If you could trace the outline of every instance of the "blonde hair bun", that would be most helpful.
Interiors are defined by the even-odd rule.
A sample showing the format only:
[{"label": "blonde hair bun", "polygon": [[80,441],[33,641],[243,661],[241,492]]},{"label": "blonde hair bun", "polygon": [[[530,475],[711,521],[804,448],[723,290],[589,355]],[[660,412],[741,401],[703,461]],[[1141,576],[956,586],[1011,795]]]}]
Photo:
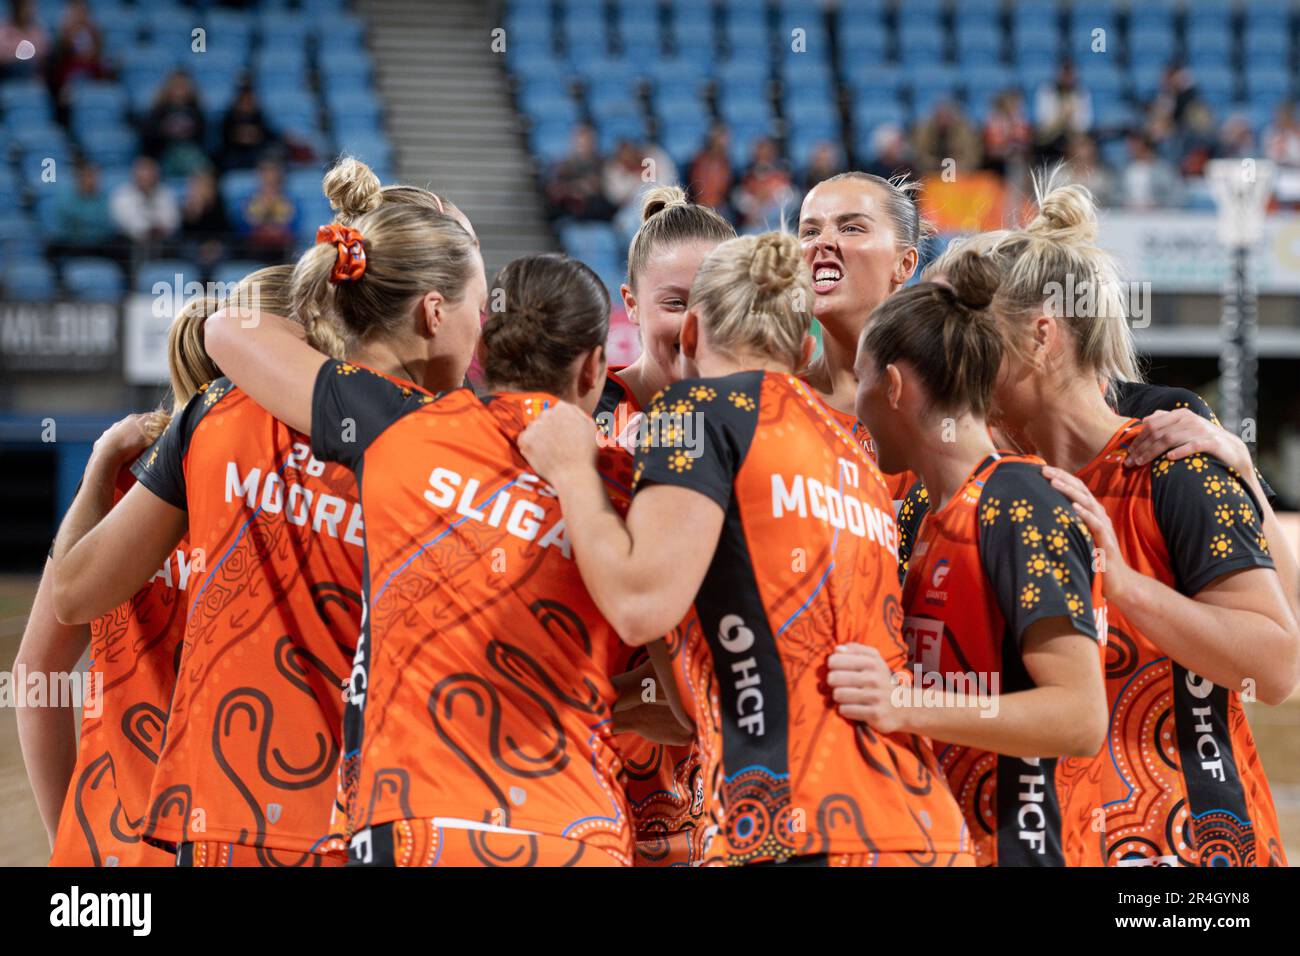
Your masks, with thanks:
[{"label": "blonde hair bun", "polygon": [[677,186],[658,186],[646,192],[643,199],[642,206],[641,222],[644,223],[659,213],[672,206],[685,206],[689,204],[687,196],[683,189]]},{"label": "blonde hair bun", "polygon": [[1099,231],[1096,203],[1092,194],[1085,186],[1074,184],[1052,188],[1050,182],[1044,183],[1040,181],[1035,184],[1038,195],[1039,214],[1025,227],[1025,232],[1030,235],[1067,243],[1087,244],[1096,243]]},{"label": "blonde hair bun", "polygon": [[786,291],[796,283],[803,261],[799,243],[793,235],[786,233],[770,232],[758,236],[754,244],[749,269],[749,277],[760,294],[775,295]]},{"label": "blonde hair bun", "polygon": [[364,163],[352,157],[344,156],[324,175],[322,189],[332,208],[339,217],[350,220],[378,208],[383,200],[382,186],[376,174]]}]

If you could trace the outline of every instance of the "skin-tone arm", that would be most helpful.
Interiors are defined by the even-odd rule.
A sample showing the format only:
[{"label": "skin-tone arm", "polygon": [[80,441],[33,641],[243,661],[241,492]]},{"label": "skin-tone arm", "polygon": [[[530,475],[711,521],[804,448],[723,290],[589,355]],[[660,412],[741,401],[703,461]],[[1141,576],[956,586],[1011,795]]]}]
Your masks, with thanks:
[{"label": "skin-tone arm", "polygon": [[1105,559],[1104,596],[1174,661],[1218,685],[1238,692],[1254,686],[1257,699],[1268,704],[1279,704],[1292,693],[1300,676],[1300,628],[1274,569],[1252,568],[1222,575],[1191,598],[1155,579],[1136,572],[1126,564],[1109,517],[1079,478],[1048,466],[1042,472],[1067,497],[1092,534]]},{"label": "skin-tone arm", "polygon": [[[659,677],[655,661],[647,660],[641,665],[612,679],[618,694],[613,710],[612,730],[616,733],[634,733],[655,743],[678,745],[689,743],[694,737],[693,728],[679,720],[673,708],[671,698],[676,694],[675,681],[670,680],[666,683],[669,689],[665,695],[658,694],[658,688],[666,684]],[[653,695],[647,695],[647,689],[653,689]],[[653,647],[664,642],[654,642]],[[653,682],[647,687],[646,680]]]},{"label": "skin-tone arm", "polygon": [[964,700],[949,690],[938,705],[922,705],[900,687],[896,694],[894,677],[877,649],[858,644],[843,645],[829,657],[828,683],[841,716],[862,721],[881,733],[905,732],[924,735],[944,742],[1017,757],[1094,756],[1105,742],[1108,718],[1104,683],[1096,641],[1075,631],[1066,617],[1037,620],[1022,636],[1022,658],[1035,688],[996,696],[996,712],[978,700]]},{"label": "skin-tone arm", "polygon": [[1265,495],[1248,448],[1238,436],[1187,409],[1157,411],[1143,420],[1146,427],[1130,447],[1126,465],[1130,467],[1145,467],[1162,454],[1175,461],[1201,453],[1217,458],[1234,469],[1252,492],[1259,506],[1263,529],[1283,588],[1294,613],[1300,618],[1300,567],[1274,511]]},{"label": "skin-tone arm", "polygon": [[[80,488],[56,536],[50,567],[52,607],[59,621],[66,624],[84,624],[125,602],[157,571],[186,530],[186,513],[166,504],[138,484],[113,508],[115,483],[122,468],[148,445],[148,437],[140,428],[144,415],[131,415],[112,426],[96,441]],[[112,536],[100,530],[106,526],[113,528]],[[154,506],[141,508],[144,497]]]},{"label": "skin-tone arm", "polygon": [[316,378],[327,357],[306,343],[304,326],[286,318],[265,312],[247,313],[227,308],[208,318],[204,324],[205,346],[209,355],[230,379],[272,415],[294,430],[310,435],[312,422],[311,405]]},{"label": "skin-tone arm", "polygon": [[[75,715],[73,707],[51,704],[41,707],[19,706],[16,711],[17,729],[29,781],[52,848],[68,785],[74,771],[77,754]],[[14,664],[15,671],[28,673],[70,673],[76,666],[89,643],[89,628],[84,625],[64,625],[57,620],[52,604],[51,563],[47,561]]]},{"label": "skin-tone arm", "polygon": [[[521,433],[518,445],[529,464],[552,485],[560,499],[567,531],[582,578],[597,607],[628,645],[639,646],[655,641],[678,624],[694,602],[720,538],[724,509],[704,494],[678,487],[654,484],[636,494],[625,521],[613,509],[596,468],[596,435],[593,420],[577,406],[562,402],[543,413]],[[682,529],[690,529],[691,547],[682,547]]]}]

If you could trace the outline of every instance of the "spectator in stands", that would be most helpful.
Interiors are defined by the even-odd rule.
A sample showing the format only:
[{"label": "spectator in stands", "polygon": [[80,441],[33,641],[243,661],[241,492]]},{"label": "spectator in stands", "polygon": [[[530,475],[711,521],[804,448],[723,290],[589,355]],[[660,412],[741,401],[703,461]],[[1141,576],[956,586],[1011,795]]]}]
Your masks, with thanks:
[{"label": "spectator in stands", "polygon": [[114,189],[109,199],[110,211],[116,228],[130,239],[138,251],[147,255],[155,251],[158,243],[173,236],[179,227],[180,213],[176,198],[169,187],[162,183],[158,163],[148,156],[140,156],[133,162],[131,179]]},{"label": "spectator in stands", "polygon": [[1008,89],[995,97],[983,129],[984,168],[1013,181],[1020,182],[1031,161],[1033,144],[1033,128],[1025,111],[1023,98],[1017,89]]},{"label": "spectator in stands", "polygon": [[107,196],[102,189],[98,166],[89,162],[81,162],[76,169],[76,191],[61,191],[54,207],[54,247],[50,250],[56,255],[108,255],[117,233]]},{"label": "spectator in stands", "polygon": [[733,203],[739,219],[739,231],[749,233],[778,228],[784,215],[792,209],[795,198],[790,172],[781,159],[776,144],[772,139],[764,137],[755,142],[750,163],[733,195]]},{"label": "spectator in stands", "polygon": [[1129,156],[1122,174],[1121,182],[1124,205],[1132,209],[1150,209],[1175,205],[1179,202],[1181,181],[1174,166],[1158,155],[1149,139],[1139,131],[1128,136]]},{"label": "spectator in stands", "polygon": [[250,257],[272,262],[280,262],[289,259],[293,250],[298,213],[297,205],[284,189],[282,166],[275,159],[265,159],[258,166],[259,185],[255,193],[242,205],[236,225],[242,242]]},{"label": "spectator in stands", "polygon": [[982,154],[979,135],[955,103],[946,100],[937,104],[930,115],[915,126],[912,138],[916,170],[923,174],[941,173],[950,169],[955,173],[968,173],[979,169],[982,163]]},{"label": "spectator in stands", "polygon": [[1282,166],[1300,168],[1300,123],[1295,116],[1295,103],[1288,101],[1280,105],[1276,112],[1274,121],[1264,133],[1264,152],[1266,157]]},{"label": "spectator in stands", "polygon": [[1196,90],[1194,76],[1190,68],[1172,62],[1165,70],[1153,102],[1154,109],[1171,120],[1176,125],[1181,125],[1184,121],[1188,107],[1196,100]]},{"label": "spectator in stands", "polygon": [[547,178],[545,189],[552,215],[556,217],[569,217],[582,220],[609,220],[614,211],[602,192],[602,161],[596,146],[595,134],[589,126],[580,125],[573,130],[570,152],[557,163]]},{"label": "spectator in stands", "polygon": [[[49,50],[49,36],[39,21],[34,0],[10,0],[10,14],[7,20],[0,22],[0,79],[15,77],[27,78],[39,75],[45,68]],[[31,44],[32,50],[30,54],[20,47],[24,43]]]},{"label": "spectator in stands", "polygon": [[808,164],[802,178],[802,191],[806,193],[819,183],[846,170],[842,153],[836,144],[823,140],[815,145],[810,155]]},{"label": "spectator in stands", "polygon": [[57,99],[68,83],[80,79],[99,80],[109,75],[103,58],[102,37],[84,0],[72,0],[66,10],[55,42],[50,68],[50,83]]},{"label": "spectator in stands", "polygon": [[1180,171],[1183,176],[1203,176],[1206,161],[1214,157],[1217,147],[1217,131],[1214,117],[1208,105],[1199,99],[1194,99],[1186,105],[1181,124],[1173,136],[1171,145]]},{"label": "spectator in stands", "polygon": [[186,70],[178,69],[170,73],[160,88],[143,127],[145,151],[160,163],[166,176],[185,176],[210,164],[204,150],[205,120],[193,82]]},{"label": "spectator in stands", "polygon": [[1220,128],[1218,148],[1216,152],[1218,157],[1236,159],[1257,157],[1258,153],[1255,135],[1249,120],[1241,114],[1230,115]]},{"label": "spectator in stands", "polygon": [[1089,132],[1092,125],[1092,104],[1090,94],[1080,84],[1073,64],[1065,60],[1059,69],[1055,79],[1040,86],[1035,96],[1036,142],[1040,160],[1053,161],[1064,154],[1071,134]]},{"label": "spectator in stands", "polygon": [[865,171],[888,179],[895,175],[911,175],[914,171],[909,146],[909,142],[902,128],[895,124],[885,123],[876,127],[871,134],[870,155],[862,165]]},{"label": "spectator in stands", "polygon": [[190,176],[181,206],[181,240],[186,257],[209,269],[223,258],[231,230],[231,225],[219,193],[217,180],[210,167],[196,171]]},{"label": "spectator in stands", "polygon": [[724,124],[717,124],[711,128],[704,145],[691,161],[688,172],[689,188],[694,202],[711,208],[730,218],[728,199],[733,185],[733,172],[729,155],[730,143],[730,132]]},{"label": "spectator in stands", "polygon": [[1061,175],[1071,182],[1088,188],[1093,194],[1099,206],[1107,208],[1120,202],[1119,186],[1115,175],[1099,160],[1096,142],[1090,134],[1076,133],[1070,137],[1067,148],[1066,163]]},{"label": "spectator in stands", "polygon": [[623,209],[634,200],[643,185],[647,183],[647,157],[639,146],[631,140],[621,140],[611,157],[605,163],[602,175],[602,187],[605,198],[615,211]]},{"label": "spectator in stands", "polygon": [[277,139],[265,117],[255,91],[249,83],[243,83],[238,89],[231,105],[223,118],[222,129],[222,164],[224,169],[250,169],[255,167],[277,143]]}]

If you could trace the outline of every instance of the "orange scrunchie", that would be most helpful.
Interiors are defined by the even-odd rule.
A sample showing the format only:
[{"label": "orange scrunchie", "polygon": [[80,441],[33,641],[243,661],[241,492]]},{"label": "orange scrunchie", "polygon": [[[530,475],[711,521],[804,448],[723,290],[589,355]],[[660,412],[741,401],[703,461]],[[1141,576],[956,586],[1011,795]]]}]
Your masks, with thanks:
[{"label": "orange scrunchie", "polygon": [[363,236],[355,229],[337,224],[331,224],[319,227],[316,236],[316,243],[331,243],[337,247],[337,260],[330,273],[329,280],[332,284],[358,281],[366,272],[366,255],[363,243]]}]

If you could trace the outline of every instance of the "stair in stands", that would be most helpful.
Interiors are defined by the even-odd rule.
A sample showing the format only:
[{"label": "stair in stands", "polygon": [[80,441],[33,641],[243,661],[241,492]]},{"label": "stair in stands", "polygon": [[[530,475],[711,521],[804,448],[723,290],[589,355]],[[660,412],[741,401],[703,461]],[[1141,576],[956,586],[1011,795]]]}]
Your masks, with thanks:
[{"label": "stair in stands", "polygon": [[491,30],[501,22],[492,4],[477,0],[363,0],[358,9],[368,20],[371,52],[377,69],[377,86],[388,113],[388,130],[394,146],[396,170],[401,181],[429,187],[453,200],[470,218],[480,236],[488,276],[510,259],[528,253],[558,248],[546,221],[533,160],[528,151],[521,121],[513,105],[500,54],[491,52]]}]

